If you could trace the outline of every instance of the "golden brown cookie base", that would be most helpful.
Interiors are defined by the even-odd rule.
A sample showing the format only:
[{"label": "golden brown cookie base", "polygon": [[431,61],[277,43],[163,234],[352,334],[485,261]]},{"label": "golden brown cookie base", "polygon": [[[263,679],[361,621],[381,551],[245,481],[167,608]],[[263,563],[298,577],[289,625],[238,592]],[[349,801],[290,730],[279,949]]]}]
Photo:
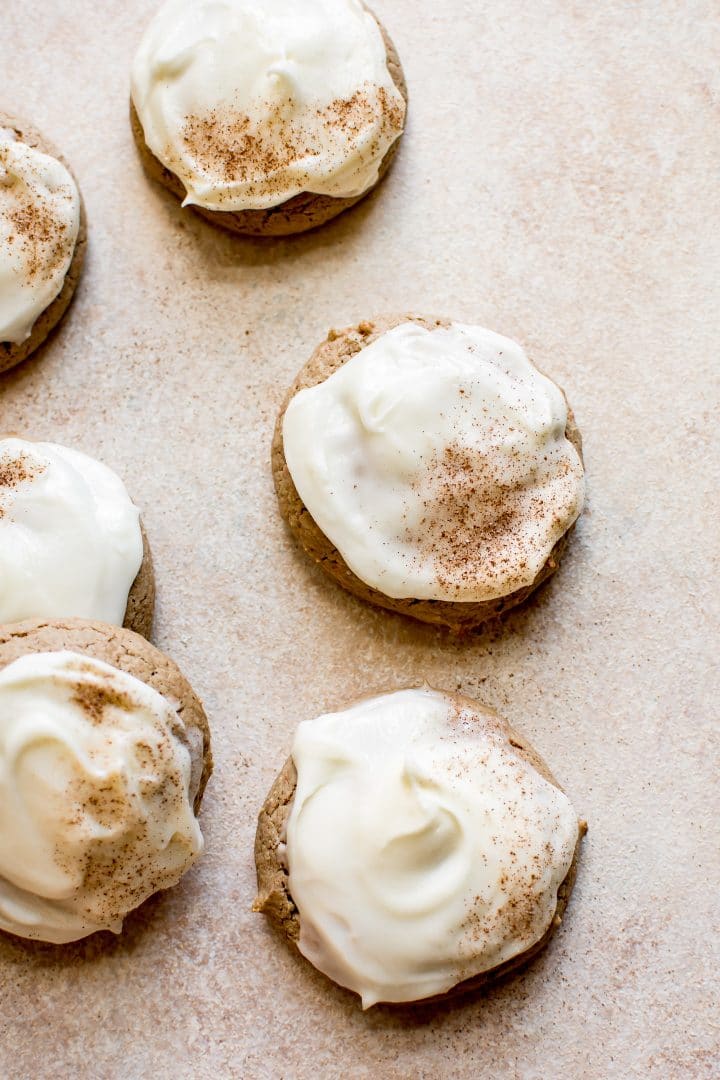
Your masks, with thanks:
[{"label": "golden brown cookie base", "polygon": [[[388,171],[397,151],[402,136],[400,135],[387,151],[380,165],[378,179],[374,185],[365,192],[352,198],[337,198],[323,194],[302,193],[275,207],[261,210],[228,211],[212,210],[196,206],[190,208],[213,224],[242,235],[265,236],[284,236],[300,233],[319,227],[359,202],[374,190]],[[182,200],[186,194],[185,186],[179,178],[159,161],[147,146],[138,114],[131,99],[130,106],[130,118],[132,131],[146,174]],[[408,95],[403,70],[395,46],[381,23],[376,19],[385,43],[388,69],[393,81],[407,103]]]},{"label": "golden brown cookie base", "polygon": [[74,295],[82,271],[87,241],[86,212],[82,194],[70,167],[61,154],[33,127],[10,116],[0,112],[0,128],[14,130],[20,141],[59,160],[74,177],[80,197],[80,216],[79,229],[72,260],[65,277],[61,291],[45,310],[40,314],[34,324],[29,338],[18,344],[0,341],[0,373],[9,370],[23,361],[43,343],[63,317]]},{"label": "golden brown cookie base", "polygon": [[[272,471],[282,516],[303,549],[323,570],[354,595],[377,606],[412,617],[427,623],[449,627],[457,632],[466,632],[520,604],[557,569],[575,524],[558,540],[532,584],[499,598],[480,602],[409,599],[394,599],[365,583],[348,567],[339,551],[318,527],[297,492],[285,460],[282,431],[283,418],[290,401],[300,390],[323,382],[349,359],[392,328],[407,321],[413,321],[429,330],[450,326],[450,320],[409,314],[380,317],[339,331],[332,330],[299,373],[285,398],[276,423],[272,447]],[[569,405],[566,435],[582,459],[581,437]]]},{"label": "golden brown cookie base", "polygon": [[187,730],[196,729],[202,736],[203,755],[201,776],[194,804],[197,813],[213,766],[208,721],[202,705],[192,688],[173,661],[144,638],[132,631],[107,624],[76,619],[65,619],[57,621],[32,620],[0,627],[0,671],[22,656],[39,652],[68,650],[95,658],[136,677],[157,691],[174,705]]},{"label": "golden brown cookie base", "polygon": [[150,546],[144,526],[140,523],[143,545],[143,556],[141,565],[129,592],[123,626],[128,629],[149,639],[151,635],[153,622],[156,590],[153,564]]},{"label": "golden brown cookie base", "polygon": [[[279,856],[279,845],[284,839],[297,780],[297,774],[292,758],[288,758],[275,780],[259,813],[255,844],[255,855],[258,891],[252,910],[266,914],[288,940],[297,945],[300,933],[300,917],[288,888],[288,873]],[[542,938],[522,953],[490,970],[463,981],[445,993],[422,999],[421,1004],[447,1000],[475,990],[481,990],[526,964],[544,948],[560,924],[575,882],[581,841],[587,829],[585,822],[580,822],[572,863],[558,890],[556,910],[549,926]],[[527,763],[556,788],[562,790],[545,762],[527,740],[493,711],[462,695],[446,693],[446,697],[462,708],[485,714],[504,729],[508,742]],[[389,1003],[400,1005],[410,1003]]]}]

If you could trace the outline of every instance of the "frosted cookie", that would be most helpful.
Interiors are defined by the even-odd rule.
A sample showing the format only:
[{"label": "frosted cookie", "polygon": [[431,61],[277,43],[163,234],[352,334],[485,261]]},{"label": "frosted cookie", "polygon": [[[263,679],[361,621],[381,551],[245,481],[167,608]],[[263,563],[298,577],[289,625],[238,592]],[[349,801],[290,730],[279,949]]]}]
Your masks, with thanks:
[{"label": "frosted cookie", "polygon": [[559,924],[573,886],[580,840],[586,829],[540,756],[505,721],[470,699],[424,687],[368,698],[345,710],[299,724],[290,757],[275,782],[260,813],[255,848],[259,892],[253,909],[267,914],[318,970],[361,996],[363,1008],[379,1002],[412,1002],[480,987],[532,958],[547,942]]},{"label": "frosted cookie", "polygon": [[47,337],[62,317],[71,301],[81,273],[86,243],[85,211],[78,186],[64,161],[39,133],[29,126],[0,112],[0,372],[7,370],[28,357]]},{"label": "frosted cookie", "polygon": [[367,195],[387,171],[404,128],[407,93],[399,58],[384,29],[359,0],[217,0],[166,0],[146,31],[133,63],[131,117],[134,134],[146,171],[204,217],[235,232],[259,235],[283,235],[300,232],[323,224]]},{"label": "frosted cookie", "polygon": [[174,886],[200,855],[204,845],[197,814],[212,765],[208,724],[202,705],[174,663],[137,634],[100,623],[68,620],[55,623],[30,622],[0,629],[0,929],[24,937],[60,944],[78,940],[101,929],[120,933],[124,917],[156,891]]},{"label": "frosted cookie", "polygon": [[584,478],[580,435],[563,392],[534,366],[517,343],[480,327],[406,315],[381,319],[328,335],[296,378],[277,421],[272,452],[273,475],[282,514],[303,548],[328,574],[355,595],[386,608],[463,632],[521,602],[556,569],[584,500]]},{"label": "frosted cookie", "polygon": [[138,511],[120,478],[109,467],[76,450],[56,444],[13,438],[0,439],[0,624],[35,618],[83,617],[125,626],[148,637],[152,626],[155,591],[151,554]]}]

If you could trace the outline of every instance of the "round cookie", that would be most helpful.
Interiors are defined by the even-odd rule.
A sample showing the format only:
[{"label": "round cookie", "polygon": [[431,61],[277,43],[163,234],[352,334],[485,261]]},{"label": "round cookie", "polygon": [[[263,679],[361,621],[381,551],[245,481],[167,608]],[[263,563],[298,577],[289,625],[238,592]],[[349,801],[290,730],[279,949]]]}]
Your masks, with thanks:
[{"label": "round cookie", "polygon": [[[142,560],[127,595],[127,601],[122,622],[122,626],[147,638],[151,636],[154,615],[156,588],[153,561],[148,537],[141,518],[137,518],[142,545]],[[16,475],[11,463],[9,475],[5,475],[4,471],[0,466],[0,520],[3,516],[1,497],[5,488],[12,489],[21,478]],[[12,623],[32,617],[40,617],[39,612],[26,610],[19,619],[6,617],[0,621]],[[32,443],[40,440],[28,440],[19,434],[12,433],[0,434],[0,449],[5,439],[16,439]],[[77,616],[77,610],[67,612],[67,616]],[[50,614],[57,615],[56,607]]]},{"label": "round cookie", "polygon": [[13,130],[19,141],[56,159],[66,168],[76,182],[80,203],[80,215],[79,228],[71,263],[66,273],[61,290],[35,321],[30,335],[25,341],[18,343],[0,341],[0,373],[9,370],[23,361],[43,343],[60,321],[71,303],[81,275],[87,243],[87,229],[86,212],[81,190],[68,164],[60,153],[34,127],[7,114],[0,112],[0,129]]},{"label": "round cookie", "polygon": [[206,785],[213,768],[208,721],[202,704],[175,662],[140,635],[128,629],[80,619],[65,619],[60,621],[32,620],[0,627],[0,671],[18,658],[32,653],[68,650],[93,657],[136,677],[169,700],[178,703],[177,710],[187,727],[195,728],[202,734],[202,758],[199,785],[194,803],[195,809],[199,808]]},{"label": "round cookie", "polygon": [[[257,876],[257,896],[252,910],[265,914],[290,942],[297,946],[300,936],[300,916],[289,888],[289,870],[284,854],[288,822],[297,785],[297,770],[290,756],[277,776],[259,813],[255,844],[255,857]],[[521,953],[491,969],[459,982],[445,993],[432,995],[418,1000],[422,1004],[449,999],[474,990],[481,990],[526,964],[545,947],[560,924],[575,883],[581,842],[587,830],[586,822],[580,820],[573,857],[568,870],[558,889],[555,912],[546,931],[541,938]],[[562,792],[561,787],[543,759],[525,738],[494,712],[463,695],[442,692],[444,696],[460,710],[467,710],[486,717],[495,725],[499,725],[507,745],[546,781]]]},{"label": "round cookie", "polygon": [[123,627],[147,639],[151,637],[154,614],[156,589],[153,562],[149,543],[146,532],[141,519],[140,523],[143,545],[143,553],[141,566],[129,592]]},{"label": "round cookie", "polygon": [[[303,503],[294,484],[285,458],[283,440],[283,420],[290,401],[299,391],[322,383],[348,360],[390,330],[407,322],[416,323],[428,330],[451,325],[450,320],[410,314],[385,316],[337,331],[331,330],[326,340],[318,346],[293,383],[283,403],[276,423],[272,445],[272,473],[282,516],[302,548],[324,571],[355,596],[381,607],[410,616],[427,623],[445,626],[459,633],[468,631],[522,603],[557,569],[574,527],[574,522],[557,541],[547,559],[531,584],[495,599],[484,601],[454,601],[430,599],[394,599],[362,581],[347,565],[339,551],[322,532]],[[571,409],[563,392],[567,408],[566,436],[582,460],[582,440]]]},{"label": "round cookie", "polygon": [[[402,136],[401,134],[387,150],[379,167],[378,179],[370,188],[358,195],[347,198],[303,192],[276,206],[265,209],[249,209],[234,211],[223,211],[192,205],[191,209],[213,224],[237,234],[256,236],[288,236],[319,227],[358,203],[375,189],[387,173],[397,152]],[[141,122],[132,99],[130,103],[130,119],[132,131],[144,170],[149,178],[165,187],[181,200],[186,196],[186,190],[182,181],[153,154],[146,143]],[[389,35],[374,13],[370,12],[378,25],[385,45],[387,68],[407,107],[408,93],[404,74],[398,53]]]},{"label": "round cookie", "polygon": [[153,894],[175,886],[203,852],[204,842],[197,815],[212,768],[209,727],[203,706],[175,663],[137,634],[103,623],[72,619],[57,621],[30,621],[0,628],[0,794],[0,929],[20,937],[59,944],[75,942],[100,930],[121,933],[124,919]]}]

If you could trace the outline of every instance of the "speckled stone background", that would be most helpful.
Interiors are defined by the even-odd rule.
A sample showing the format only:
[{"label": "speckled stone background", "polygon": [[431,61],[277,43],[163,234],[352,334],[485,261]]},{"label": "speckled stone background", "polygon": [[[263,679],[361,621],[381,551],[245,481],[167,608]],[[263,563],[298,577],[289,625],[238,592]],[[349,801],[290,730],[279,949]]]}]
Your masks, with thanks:
[{"label": "speckled stone background", "polygon": [[[144,180],[127,123],[128,66],[152,2],[97,3],[93,0],[27,0],[0,9],[1,106],[38,124],[72,161],[88,203],[90,248],[86,275],[64,327],[38,356],[0,381],[1,426],[78,446],[118,469],[141,506],[156,559],[159,596],[156,642],[178,660],[205,701],[214,732],[217,767],[203,809],[208,853],[177,889],[149,903],[118,940],[103,934],[68,950],[0,940],[0,1074],[4,1078],[433,1078],[720,1077],[718,853],[718,398],[720,228],[720,10],[714,0],[537,0],[526,4],[489,0],[378,0],[377,7],[404,59],[411,95],[410,125],[396,166],[381,192],[325,230],[289,241],[242,241],[215,231]],[[472,694],[496,707],[533,739],[590,823],[577,890],[557,939],[532,968],[483,997],[442,1008],[360,1011],[355,998],[319,977],[252,913],[254,816],[300,720],[368,690],[423,680]],[[268,460],[273,419],[287,382],[330,326],[407,307],[477,321],[522,340],[540,364],[566,386],[585,436],[590,501],[565,564],[535,601],[494,630],[462,643],[349,599],[296,553],[277,516]]]}]

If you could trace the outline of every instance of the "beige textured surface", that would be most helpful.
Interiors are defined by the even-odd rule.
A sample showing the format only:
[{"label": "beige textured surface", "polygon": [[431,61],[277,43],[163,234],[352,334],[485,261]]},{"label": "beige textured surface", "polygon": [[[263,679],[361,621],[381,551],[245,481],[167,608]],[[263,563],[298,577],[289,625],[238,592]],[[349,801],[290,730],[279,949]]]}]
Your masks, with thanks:
[{"label": "beige textured surface", "polygon": [[[395,167],[377,194],[318,233],[286,241],[243,241],[211,228],[145,180],[135,155],[126,114],[129,60],[152,4],[99,5],[85,0],[30,0],[0,13],[0,69],[18,77],[3,90],[3,107],[33,120],[68,156],[84,189],[90,230],[87,269],[72,310],[46,349],[0,381],[1,425],[78,446],[117,469],[139,503],[153,546],[158,584],[157,643],[176,659],[205,702],[213,731],[216,771],[202,809],[208,852],[178,888],[153,903],[123,939],[93,941],[82,958],[0,941],[0,1074],[5,1078],[385,1078],[716,1077],[720,1072],[718,1007],[718,608],[717,449],[720,231],[720,21],[714,0],[539,0],[532,4],[461,0],[421,6],[412,0],[380,0],[374,5],[402,55],[412,102],[408,133]],[[256,812],[286,754],[296,721],[377,687],[413,684],[423,677],[487,701],[529,736],[590,824],[572,904],[549,950],[525,973],[479,999],[433,1010],[358,1009],[352,996],[327,984],[249,909],[254,894],[253,843]],[[408,307],[472,318],[521,340],[567,390],[583,432],[590,498],[567,558],[550,584],[498,632],[455,645],[443,633],[364,606],[308,565],[279,521],[268,461],[273,422],[286,386],[330,325]]]},{"label": "beige textured surface", "polygon": [[[180,739],[188,745],[192,764],[190,790],[193,795],[196,815],[199,811],[206,785],[212,773],[213,763],[209,725],[202,703],[175,662],[136,632],[98,621],[69,618],[60,620],[25,620],[0,627],[0,671],[18,659],[29,654],[67,650],[92,657],[139,679],[174,704],[186,732],[196,731],[200,736],[199,747],[180,734]],[[75,949],[85,950],[84,944],[74,944],[63,949],[63,956],[71,958]],[[106,704],[116,704],[117,694],[112,697],[112,689],[106,700],[100,697],[99,706],[101,712]],[[98,708],[98,694],[94,695],[94,706]],[[29,953],[38,946],[28,946]],[[202,750],[202,759],[196,752]]]}]

